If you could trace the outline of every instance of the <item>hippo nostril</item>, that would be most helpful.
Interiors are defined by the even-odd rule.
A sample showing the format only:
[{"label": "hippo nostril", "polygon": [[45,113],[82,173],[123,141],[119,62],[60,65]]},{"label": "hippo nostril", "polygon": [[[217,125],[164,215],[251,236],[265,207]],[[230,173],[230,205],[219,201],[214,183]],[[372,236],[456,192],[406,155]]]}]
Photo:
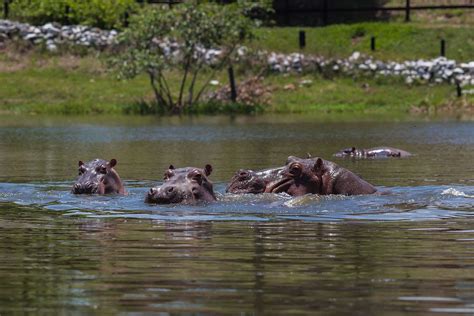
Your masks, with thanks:
[{"label": "hippo nostril", "polygon": [[172,193],[174,191],[174,187],[170,187],[166,190],[167,192],[168,193]]},{"label": "hippo nostril", "polygon": [[76,193],[80,193],[81,191],[81,185],[78,183],[77,183],[73,185],[73,192]]},{"label": "hippo nostril", "polygon": [[156,189],[154,188],[150,188],[149,193],[149,195],[154,195],[156,193]]},{"label": "hippo nostril", "polygon": [[243,171],[239,173],[239,176],[242,177],[247,177],[248,176],[248,172],[244,171]]}]

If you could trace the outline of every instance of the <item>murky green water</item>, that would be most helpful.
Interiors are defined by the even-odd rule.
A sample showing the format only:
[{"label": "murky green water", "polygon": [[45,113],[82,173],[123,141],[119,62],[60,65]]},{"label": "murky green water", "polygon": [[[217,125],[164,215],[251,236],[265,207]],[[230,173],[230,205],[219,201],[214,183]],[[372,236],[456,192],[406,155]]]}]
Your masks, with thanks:
[{"label": "murky green water", "polygon": [[[339,122],[326,118],[291,116],[268,117],[241,118],[85,118],[0,117],[0,314],[23,313],[147,314],[155,312],[201,314],[316,314],[325,315],[474,314],[474,122],[416,120],[389,122],[376,118]],[[284,195],[236,196],[224,194],[226,183],[238,168],[256,169],[282,165],[288,155],[304,155],[308,152],[332,160],[353,171],[389,194],[385,196],[292,198]],[[163,171],[171,163],[177,166],[212,164],[215,172],[211,175],[218,197],[217,203],[191,206],[151,206],[143,203],[144,192],[162,178]],[[97,158],[118,158],[117,170],[126,181],[129,196],[74,196],[69,193],[78,160]],[[355,145],[362,148],[383,145],[402,148],[416,154],[410,159],[376,160],[341,160],[330,156],[337,150]]]}]

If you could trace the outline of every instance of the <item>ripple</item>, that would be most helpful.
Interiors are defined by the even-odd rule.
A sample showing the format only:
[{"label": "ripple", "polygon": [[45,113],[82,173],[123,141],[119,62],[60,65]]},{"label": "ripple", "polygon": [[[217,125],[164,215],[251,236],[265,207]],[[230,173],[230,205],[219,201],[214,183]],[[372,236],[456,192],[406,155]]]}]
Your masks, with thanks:
[{"label": "ripple", "polygon": [[29,183],[0,183],[0,202],[31,206],[50,211],[59,212],[69,217],[74,216],[96,218],[133,218],[166,221],[258,221],[285,220],[320,221],[360,220],[365,221],[413,221],[472,217],[474,208],[473,203],[466,203],[465,197],[451,192],[472,192],[473,188],[469,186],[439,186],[395,187],[389,188],[391,193],[384,195],[346,196],[332,195],[328,196],[308,195],[297,197],[292,197],[286,194],[265,194],[255,195],[251,194],[237,195],[224,193],[225,184],[219,182],[216,186],[218,201],[214,203],[202,203],[194,205],[151,205],[143,203],[144,195],[151,183],[146,181],[127,181],[128,194],[124,196],[118,195],[99,196],[95,195],[74,195],[69,192],[69,182]]}]

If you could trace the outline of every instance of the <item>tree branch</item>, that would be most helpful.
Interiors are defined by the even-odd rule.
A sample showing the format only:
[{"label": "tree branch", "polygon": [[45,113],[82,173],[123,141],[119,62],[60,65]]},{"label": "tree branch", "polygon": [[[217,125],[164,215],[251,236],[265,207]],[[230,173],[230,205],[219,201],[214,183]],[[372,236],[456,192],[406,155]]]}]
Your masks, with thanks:
[{"label": "tree branch", "polygon": [[199,99],[207,87],[217,71],[217,70],[221,70],[224,65],[228,60],[231,55],[235,49],[237,45],[235,44],[234,44],[227,54],[222,60],[218,67],[215,68],[211,73],[211,74],[198,93],[196,97],[193,102],[194,103],[196,103]]}]

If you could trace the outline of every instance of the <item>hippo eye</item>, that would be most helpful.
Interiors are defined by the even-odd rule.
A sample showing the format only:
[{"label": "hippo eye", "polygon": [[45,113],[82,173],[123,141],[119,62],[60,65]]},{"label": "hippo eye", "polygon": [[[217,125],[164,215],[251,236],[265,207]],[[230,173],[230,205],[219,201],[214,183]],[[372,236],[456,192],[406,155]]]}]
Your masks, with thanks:
[{"label": "hippo eye", "polygon": [[193,171],[189,176],[189,178],[198,183],[201,184],[203,180],[202,174],[197,170]]},{"label": "hippo eye", "polygon": [[96,170],[98,173],[105,174],[107,173],[107,171],[106,167],[102,165],[102,166],[97,167]]},{"label": "hippo eye", "polygon": [[240,171],[239,174],[239,179],[244,180],[248,179],[249,177],[249,173],[246,171]]},{"label": "hippo eye", "polygon": [[294,174],[295,175],[300,174],[301,172],[301,166],[298,164],[292,164],[289,169],[290,169],[290,173]]}]

